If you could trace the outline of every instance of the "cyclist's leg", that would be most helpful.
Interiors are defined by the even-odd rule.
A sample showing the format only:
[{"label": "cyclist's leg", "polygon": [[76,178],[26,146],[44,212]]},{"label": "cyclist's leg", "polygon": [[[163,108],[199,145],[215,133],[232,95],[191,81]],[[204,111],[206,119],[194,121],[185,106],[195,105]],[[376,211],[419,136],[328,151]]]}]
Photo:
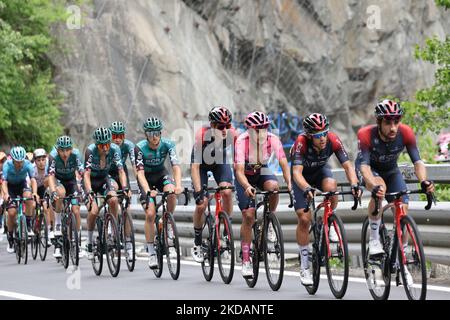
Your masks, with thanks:
[{"label": "cyclist's leg", "polygon": [[118,200],[116,190],[118,190],[118,186],[116,181],[115,181],[110,176],[106,177],[104,183],[105,181],[104,187],[105,189],[103,194],[108,195],[112,197],[107,201],[112,214],[116,220],[117,222],[118,216],[118,212],[119,204],[118,206],[119,201]]},{"label": "cyclist's leg", "polygon": [[[72,199],[72,211],[75,217],[77,230],[80,230],[81,224],[80,210],[80,206],[79,199]],[[78,190],[78,187],[76,179],[74,179],[64,183],[64,187],[68,195],[78,195],[80,194],[80,190]]]},{"label": "cyclist's leg", "polygon": [[[154,247],[155,231],[155,225],[154,225],[156,213],[155,206],[155,199],[150,197],[149,205],[147,209],[146,206],[147,196],[139,182],[138,186],[140,190],[140,201],[145,213],[145,220],[144,227],[146,243],[146,248],[150,256],[156,254]],[[149,186],[151,188],[156,184],[151,180],[152,174],[145,174],[146,179]]]},{"label": "cyclist's leg", "polygon": [[[196,207],[194,213],[193,220],[194,232],[195,236],[194,241],[194,245],[197,246],[201,245],[201,239],[203,223],[203,216],[205,212],[207,207],[208,201],[207,197],[204,197],[204,201],[200,204],[196,204]],[[208,169],[201,165],[200,166],[199,172],[200,174],[201,186],[206,185],[204,184],[208,185]]]},{"label": "cyclist's leg", "polygon": [[[25,201],[26,206],[25,211],[25,212],[27,224],[28,232],[30,232],[32,227],[32,223],[31,222],[33,217],[35,213],[35,209],[36,203],[32,200],[29,200]],[[32,193],[30,188],[26,187],[23,190],[22,196],[25,198],[32,198]]]},{"label": "cyclist's leg", "polygon": [[[225,186],[227,187],[232,186],[233,179],[231,167],[229,164],[216,164],[212,171],[216,182],[218,186]],[[232,190],[227,189],[222,191],[221,192],[223,207],[223,209],[229,216],[231,218],[233,211],[233,194]]]},{"label": "cyclist's leg", "polygon": [[[335,179],[334,178],[329,166],[325,165],[317,172],[315,184],[321,186],[322,191],[326,192],[337,191],[337,183]],[[332,208],[334,211],[336,207],[337,207],[338,197],[339,196],[333,196],[331,199]]]},{"label": "cyclist's leg", "polygon": [[[237,179],[235,179],[236,195],[237,195],[238,205],[242,213],[242,222],[240,230],[241,236],[241,247],[243,258],[242,257],[243,263],[249,262],[250,258],[249,253],[250,248],[252,239],[252,227],[254,223],[255,219],[255,203],[250,198],[246,196],[245,191]],[[249,183],[253,185],[255,181],[258,177],[247,176]]]},{"label": "cyclist's leg", "polygon": [[[99,209],[95,199],[89,204],[89,199],[87,196],[86,201],[86,207],[88,208],[87,227],[88,238],[87,242],[88,248],[93,242],[93,235],[96,221],[98,214]],[[99,179],[91,176],[91,187],[94,194],[101,193],[103,194],[103,183],[104,183],[103,179]],[[85,193],[88,194],[87,190],[85,190]]]},{"label": "cyclist's leg", "polygon": [[[278,181],[276,177],[273,173],[269,172],[268,171],[266,175],[262,173],[266,170],[262,170],[264,169],[268,170],[268,168],[262,168],[261,173],[258,180],[258,187],[263,190],[268,191],[278,191],[279,189]],[[275,213],[279,200],[279,196],[278,194],[274,194],[269,197],[269,209],[270,211]]]},{"label": "cyclist's leg", "polygon": [[[17,211],[16,204],[14,203],[10,203],[7,207],[7,216],[8,214],[7,223],[8,233],[7,235],[10,246],[10,248],[12,248],[14,235],[14,231],[17,226]],[[8,184],[8,189],[9,197],[11,198],[15,198],[22,193],[21,185],[13,185],[9,183]],[[6,183],[8,182],[4,182],[2,183]]]},{"label": "cyclist's leg", "polygon": [[[160,179],[160,180],[157,185],[158,190],[165,192],[173,192],[175,189],[175,184],[174,179],[170,176],[166,170],[164,170]],[[167,197],[167,211],[173,213],[175,209],[177,201],[177,196],[174,194],[172,194]]]},{"label": "cyclist's leg", "polygon": [[311,210],[305,211],[306,207],[306,200],[304,196],[304,191],[298,187],[296,183],[293,184],[294,200],[294,208],[297,215],[298,221],[296,231],[296,238],[299,250],[299,254],[300,260],[301,270],[309,269],[309,230],[311,222]]}]

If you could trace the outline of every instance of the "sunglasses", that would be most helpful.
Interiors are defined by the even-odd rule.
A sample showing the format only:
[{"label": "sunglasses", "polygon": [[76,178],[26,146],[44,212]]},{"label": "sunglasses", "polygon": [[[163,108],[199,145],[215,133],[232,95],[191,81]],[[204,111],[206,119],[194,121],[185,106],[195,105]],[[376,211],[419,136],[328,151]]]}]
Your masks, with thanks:
[{"label": "sunglasses", "polygon": [[125,138],[125,134],[123,133],[119,134],[112,134],[112,138],[113,140],[118,139],[123,139]]},{"label": "sunglasses", "polygon": [[328,132],[328,129],[327,131],[319,132],[321,133],[311,134],[312,137],[316,139],[321,139],[319,138],[327,136]]},{"label": "sunglasses", "polygon": [[99,149],[103,149],[105,148],[109,149],[110,147],[110,143],[104,143],[102,144],[97,144],[97,146]]},{"label": "sunglasses", "polygon": [[388,122],[394,121],[395,124],[398,124],[400,122],[401,118],[401,116],[387,116],[389,117],[384,117],[384,119]]},{"label": "sunglasses", "polygon": [[146,131],[145,133],[148,138],[159,137],[161,136],[161,131]]},{"label": "sunglasses", "polygon": [[213,125],[213,128],[215,128],[219,130],[229,129],[231,128],[231,124],[217,124]]}]

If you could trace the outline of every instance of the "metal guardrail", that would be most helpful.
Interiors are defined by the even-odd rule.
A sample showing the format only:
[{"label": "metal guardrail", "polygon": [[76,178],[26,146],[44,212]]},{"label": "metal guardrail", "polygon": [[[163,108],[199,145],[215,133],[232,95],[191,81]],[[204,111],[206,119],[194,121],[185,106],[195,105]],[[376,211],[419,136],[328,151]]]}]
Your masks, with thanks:
[{"label": "metal guardrail", "polygon": [[[421,233],[427,259],[433,262],[450,265],[450,202],[439,202],[428,211],[424,210],[425,202],[415,201],[410,201],[409,208],[409,214],[415,219]],[[353,202],[340,201],[336,210],[338,215],[342,218],[346,230],[350,254],[356,257],[361,255],[360,245],[362,224],[367,212],[368,199],[362,201],[363,206],[354,211],[349,210]],[[287,207],[288,198],[282,195],[276,214],[279,218],[283,229],[286,253],[297,254],[298,250],[295,233],[297,222],[297,217],[293,209]],[[176,209],[175,216],[183,253],[187,255],[193,244],[194,232],[193,228],[192,217],[195,207],[194,205],[183,206],[179,204]],[[144,231],[145,216],[142,208],[138,203],[135,194],[130,210],[133,216],[138,241],[145,242]],[[426,165],[429,178],[437,183],[450,183],[450,165],[437,164],[439,165]],[[236,247],[240,247],[239,234],[240,226],[242,219],[239,208],[236,204],[233,209],[234,213],[232,220]],[[399,166],[400,170],[408,183],[416,183],[413,165],[406,166]],[[339,186],[345,188],[348,184],[344,169],[333,169],[333,174]],[[183,179],[183,186],[191,188],[190,179]],[[277,175],[281,188],[285,187],[282,175]],[[389,213],[385,215],[387,224],[392,222],[392,217]],[[137,190],[137,183],[132,180],[131,185],[132,190]],[[215,181],[210,179],[210,186],[216,186]],[[86,215],[86,210],[83,206],[81,214]],[[211,210],[215,210],[213,202]]]}]

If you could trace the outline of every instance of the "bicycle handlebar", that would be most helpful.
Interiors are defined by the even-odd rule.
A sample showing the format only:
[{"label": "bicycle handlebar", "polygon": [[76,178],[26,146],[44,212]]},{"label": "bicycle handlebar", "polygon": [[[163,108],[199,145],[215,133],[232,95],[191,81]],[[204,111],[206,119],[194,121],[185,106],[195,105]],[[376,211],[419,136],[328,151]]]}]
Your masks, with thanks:
[{"label": "bicycle handlebar", "polygon": [[[353,206],[351,208],[352,211],[354,211],[358,208],[358,202],[361,207],[361,199],[360,197],[356,197],[354,196],[352,191],[342,191],[344,192],[336,191],[331,191],[329,192],[323,192],[315,193],[314,196],[324,196],[325,198],[329,198],[333,196],[346,195],[352,195],[354,200]],[[305,209],[305,211],[309,211],[311,203],[314,200],[312,199],[308,201],[307,200],[307,205]]]},{"label": "bicycle handlebar", "polygon": [[[428,193],[422,190],[418,189],[416,190],[405,190],[391,193],[387,193],[384,195],[388,196],[392,196],[396,199],[400,199],[403,195],[414,194],[426,194],[427,200],[427,205],[423,208],[426,210],[430,210],[432,204],[436,205],[436,200],[433,193]],[[375,209],[373,213],[372,211],[372,215],[374,216],[378,215],[379,211],[380,199],[377,197],[371,197],[374,199],[375,203]]]},{"label": "bicycle handlebar", "polygon": [[[158,192],[156,196],[161,196],[164,202],[168,195],[176,194],[175,193],[174,191],[173,191],[167,191],[163,192]],[[189,191],[187,187],[185,187],[182,193],[180,193],[185,195],[185,203],[182,205],[187,206],[190,200],[189,193]],[[145,210],[149,209],[148,208],[151,197],[151,191],[148,191],[146,197],[146,201]]]},{"label": "bicycle handlebar", "polygon": [[291,208],[293,207],[293,200],[292,191],[286,190],[281,191],[279,190],[275,190],[271,191],[257,191],[256,190],[255,195],[264,195],[265,197],[268,196],[278,194],[289,194],[290,200],[288,207]]}]

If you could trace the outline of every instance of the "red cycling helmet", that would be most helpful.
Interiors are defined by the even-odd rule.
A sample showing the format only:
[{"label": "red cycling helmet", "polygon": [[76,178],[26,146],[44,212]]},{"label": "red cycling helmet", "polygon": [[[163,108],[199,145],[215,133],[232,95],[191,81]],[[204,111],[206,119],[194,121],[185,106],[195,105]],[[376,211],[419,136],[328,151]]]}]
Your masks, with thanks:
[{"label": "red cycling helmet", "polygon": [[380,102],[376,105],[374,114],[377,119],[381,119],[387,117],[400,117],[400,119],[403,115],[403,110],[399,103],[395,102],[396,101],[388,100],[387,99]]},{"label": "red cycling helmet", "polygon": [[259,111],[255,111],[247,115],[245,119],[245,126],[248,128],[253,128],[257,129],[262,128],[266,128],[270,125],[270,121],[268,117],[265,113]]},{"label": "red cycling helmet", "polygon": [[210,122],[214,123],[227,125],[231,123],[232,119],[232,116],[230,111],[226,108],[221,106],[216,106],[218,107],[213,107],[209,113],[208,117]]},{"label": "red cycling helmet", "polygon": [[318,132],[327,130],[329,128],[329,124],[328,120],[326,116],[319,113],[313,113],[306,117],[303,121],[303,127],[306,133],[310,134]]}]

